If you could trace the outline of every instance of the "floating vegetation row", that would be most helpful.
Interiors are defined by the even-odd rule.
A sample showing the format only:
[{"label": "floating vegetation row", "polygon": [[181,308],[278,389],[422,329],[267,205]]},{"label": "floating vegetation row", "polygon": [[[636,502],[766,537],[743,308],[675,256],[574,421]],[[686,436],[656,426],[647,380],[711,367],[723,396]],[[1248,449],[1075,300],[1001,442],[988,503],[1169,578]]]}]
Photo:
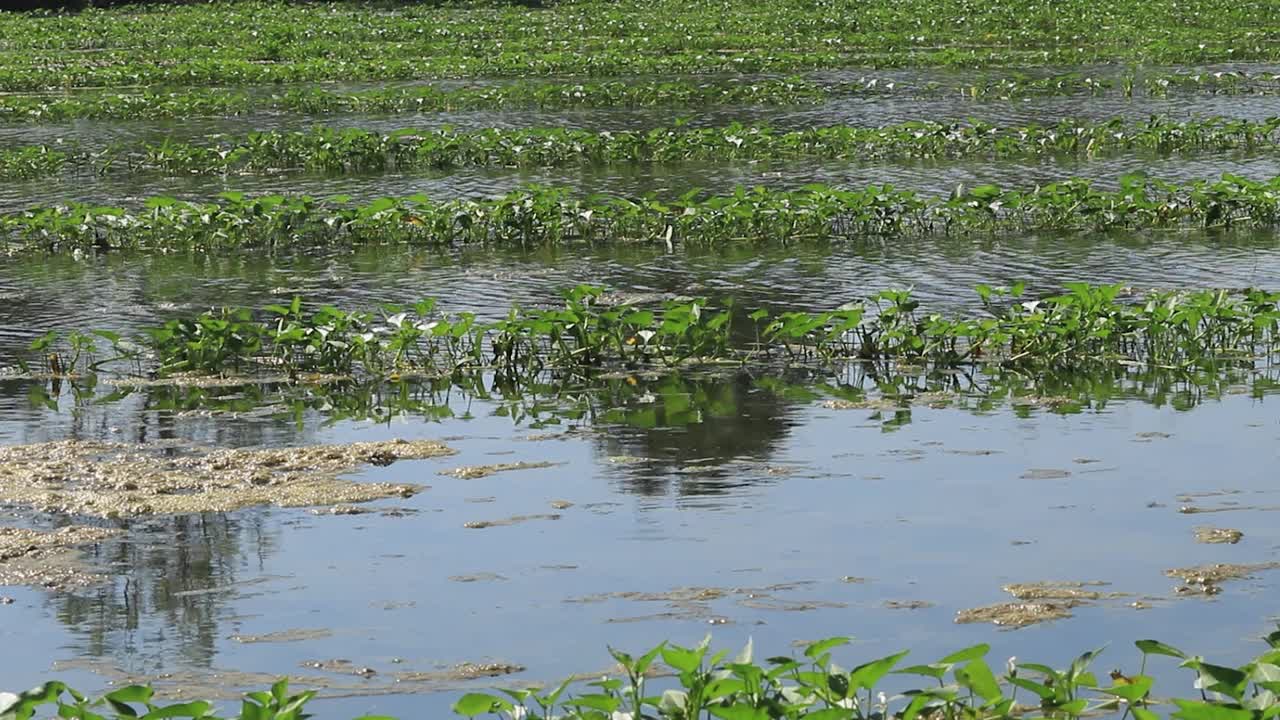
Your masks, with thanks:
[{"label": "floating vegetation row", "polygon": [[379,88],[346,92],[315,87],[252,93],[222,88],[197,88],[168,92],[149,90],[138,92],[88,92],[57,95],[0,95],[0,122],[55,122],[76,119],[152,119],[239,115],[255,112],[338,113],[398,113],[513,108],[696,106],[712,104],[796,104],[816,102],[833,94],[830,88],[797,78],[777,79],[710,81],[674,80],[653,82],[591,81],[575,82],[515,82],[497,85],[445,86],[434,85]]},{"label": "floating vegetation row", "polygon": [[1204,363],[1225,362],[1251,367],[1270,359],[1280,344],[1280,294],[1256,290],[1239,291],[1155,292],[1128,299],[1124,287],[1073,283],[1060,295],[1022,302],[1022,285],[1005,288],[977,287],[986,312],[972,317],[923,312],[909,291],[888,290],[825,312],[776,312],[740,309],[731,298],[669,300],[656,307],[606,303],[602,289],[584,285],[565,292],[563,306],[551,309],[514,308],[501,320],[485,323],[471,313],[443,313],[428,299],[410,307],[386,306],[376,312],[343,310],[329,305],[311,310],[299,298],[255,312],[245,308],[221,308],[174,319],[129,339],[104,330],[58,337],[53,331],[32,343],[33,365],[56,375],[92,372],[111,363],[129,362],[138,374],[239,374],[265,371],[387,377],[493,369],[504,374],[530,376],[551,369],[575,371],[729,363],[820,363],[840,360],[925,362],[944,367],[992,365],[1038,371],[1123,363],[1192,368]]},{"label": "floating vegetation row", "polygon": [[[1073,719],[1122,713],[1138,720],[1159,720],[1158,709],[1180,720],[1268,720],[1280,710],[1276,677],[1280,675],[1280,631],[1265,637],[1270,648],[1241,666],[1218,665],[1162,642],[1148,639],[1134,642],[1140,655],[1128,674],[1118,668],[1101,677],[1091,668],[1104,649],[1084,652],[1063,669],[1012,659],[994,666],[987,661],[991,648],[987,643],[967,647],[925,664],[905,665],[909,650],[861,663],[849,670],[833,662],[833,652],[851,640],[836,636],[804,645],[801,655],[756,659],[751,642],[732,658],[727,651],[711,652],[709,637],[694,648],[663,643],[637,656],[610,648],[619,671],[580,685],[571,680],[543,689],[505,689],[497,694],[472,692],[462,695],[452,707],[458,717],[596,720],[619,718],[762,720],[809,718],[828,720],[915,720],[919,718],[970,718],[974,720],[1004,720],[1032,716]],[[59,682],[50,682],[13,698],[9,708],[0,707],[3,720],[32,720],[42,709],[59,717],[92,717],[106,720],[143,717],[217,720],[212,703],[197,701],[163,707],[155,704],[152,688],[137,685],[120,688],[94,701]],[[303,717],[302,709],[315,695],[314,690],[292,695],[284,679],[267,691],[247,694],[237,720],[290,720]],[[1194,700],[1154,693],[1155,677],[1146,674],[1149,663],[1170,659],[1194,676]],[[671,680],[652,680],[660,668]],[[356,720],[392,720],[367,716]]]},{"label": "floating vegetation row", "polygon": [[[486,77],[528,78],[577,76],[587,78],[733,73],[790,73],[822,69],[861,68],[944,67],[965,68],[1046,66],[1122,62],[1165,64],[1280,60],[1280,48],[1270,41],[1247,45],[1224,42],[1211,47],[1193,41],[1149,48],[1140,44],[1097,46],[1082,39],[1079,46],[1053,45],[1013,49],[997,43],[989,46],[913,47],[880,50],[766,49],[639,51],[608,48],[593,52],[578,42],[562,41],[563,49],[511,51],[501,49],[454,56],[423,48],[414,51],[396,50],[397,57],[378,59],[359,54],[360,48],[347,48],[345,52],[357,53],[349,59],[334,59],[335,50],[319,57],[296,60],[213,58],[203,55],[181,60],[169,58],[137,59],[137,52],[114,59],[99,57],[88,63],[68,62],[65,56],[12,59],[8,65],[0,61],[0,92],[41,92],[53,90],[141,87],[199,87],[224,85],[278,85],[307,82],[398,81]],[[984,93],[992,97],[1003,97],[1008,88],[997,86]],[[1170,88],[1151,85],[1152,94],[1162,94]],[[1132,94],[1133,87],[1122,81],[1114,84]],[[846,46],[843,38],[824,47]],[[1241,84],[1233,89],[1238,93],[1251,86]],[[376,55],[378,46],[368,49]]]},{"label": "floating vegetation row", "polygon": [[1244,61],[1280,57],[1273,38],[1280,25],[1268,6],[1203,0],[1193,8],[1168,0],[1098,4],[1074,0],[1047,9],[1019,3],[981,8],[963,0],[901,2],[834,0],[815,13],[812,4],[793,0],[727,6],[711,0],[651,2],[555,2],[542,9],[484,5],[389,10],[336,2],[300,16],[283,2],[208,3],[171,11],[119,9],[57,19],[29,15],[0,16],[0,90],[25,90],[67,86],[202,85],[494,75],[588,75],[776,71],[861,65],[1068,65],[1092,62],[1136,61],[1153,64]]},{"label": "floating vegetation row", "polygon": [[1167,227],[1269,227],[1280,224],[1280,177],[1262,182],[1225,174],[1221,180],[1174,184],[1138,176],[1123,176],[1118,190],[1101,190],[1084,180],[1067,180],[1024,190],[1006,190],[993,185],[959,187],[948,197],[931,197],[887,185],[849,191],[816,184],[792,191],[739,188],[731,195],[706,196],[697,190],[675,199],[602,197],[572,198],[566,191],[533,187],[496,198],[435,201],[421,195],[355,204],[345,195],[328,199],[224,193],[210,203],[153,198],[140,210],[75,204],[36,208],[0,215],[0,240],[10,252],[129,247],[140,248],[282,246],[303,243],[413,243],[429,245],[480,243],[531,245],[572,242],[632,242],[710,245],[744,241],[798,241],[1026,229],[1094,230]]},{"label": "floating vegetation row", "polygon": [[540,167],[723,160],[958,158],[977,156],[1003,158],[1048,155],[1092,156],[1109,152],[1143,150],[1162,154],[1180,151],[1273,148],[1280,137],[1280,117],[1257,121],[1216,118],[1181,122],[1157,117],[1134,125],[1118,119],[1099,123],[1062,122],[1046,126],[1000,127],[983,123],[965,124],[916,121],[876,128],[837,126],[795,131],[737,124],[716,128],[669,127],[643,131],[597,132],[573,129],[402,130],[384,134],[354,128],[256,132],[240,139],[206,145],[171,142],[73,155],[44,146],[0,150],[0,178],[32,177],[41,172],[55,172],[68,165],[101,173],[112,171],[155,171],[186,174],[248,173],[300,169],[333,173],[414,168],[447,169],[468,166]]},{"label": "floating vegetation row", "polygon": [[89,91],[60,94],[0,94],[0,123],[63,122],[76,119],[159,119],[243,115],[253,113],[290,112],[314,115],[346,113],[401,113],[524,108],[558,109],[581,107],[689,107],[740,104],[771,105],[799,105],[852,96],[958,97],[985,100],[996,100],[1048,95],[1109,94],[1164,96],[1177,92],[1199,92],[1230,95],[1280,95],[1280,74],[1224,71],[1197,73],[1137,74],[1131,72],[1112,77],[1098,77],[1076,72],[1035,77],[1019,75],[948,85],[933,81],[912,83],[871,76],[849,81],[821,82],[801,78],[733,80],[599,81],[594,82],[516,81],[500,85],[414,86],[343,91],[315,87],[256,92],[214,87],[166,91],[150,90],[121,92]]},{"label": "floating vegetation row", "polygon": [[[1280,92],[1280,74],[1271,72],[1249,72],[1242,70],[1229,71],[1156,73],[1131,71],[1107,76],[1097,76],[1080,72],[1057,73],[1040,76],[1017,74],[1005,77],[986,78],[947,87],[937,83],[929,83],[922,87],[902,86],[902,93],[924,96],[955,93],[963,97],[988,100],[999,99],[1003,100],[1036,96],[1107,95],[1166,97],[1175,93],[1202,93],[1220,95],[1274,95]],[[848,83],[843,86],[845,92],[890,93],[900,86],[873,78],[856,83]]]}]

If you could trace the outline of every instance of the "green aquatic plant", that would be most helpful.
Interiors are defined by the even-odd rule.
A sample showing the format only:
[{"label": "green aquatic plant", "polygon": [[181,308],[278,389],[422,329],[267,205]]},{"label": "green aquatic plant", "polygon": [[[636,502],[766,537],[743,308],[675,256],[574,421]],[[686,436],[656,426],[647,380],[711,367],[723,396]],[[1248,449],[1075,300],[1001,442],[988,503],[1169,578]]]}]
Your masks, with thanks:
[{"label": "green aquatic plant", "polygon": [[[646,717],[682,720],[711,717],[727,720],[780,720],[784,718],[829,718],[833,720],[911,720],[924,717],[959,719],[1022,717],[1029,713],[1051,717],[1074,718],[1121,712],[1138,720],[1156,720],[1159,716],[1151,708],[1166,704],[1151,693],[1156,679],[1145,674],[1150,656],[1171,656],[1196,675],[1195,687],[1201,691],[1199,699],[1172,699],[1173,717],[1182,720],[1264,720],[1280,713],[1279,687],[1273,679],[1280,675],[1280,631],[1265,638],[1272,648],[1240,667],[1215,665],[1154,639],[1135,642],[1141,654],[1140,669],[1132,676],[1112,670],[1109,682],[1102,682],[1090,667],[1103,650],[1084,652],[1063,669],[1009,658],[1001,674],[986,661],[991,648],[985,643],[958,650],[931,663],[903,666],[907,650],[846,669],[834,665],[832,651],[849,642],[849,638],[835,637],[807,644],[800,657],[779,656],[756,662],[751,643],[731,660],[725,651],[711,653],[709,637],[694,648],[664,643],[639,656],[610,650],[626,677],[589,682],[590,691],[567,695],[565,684],[545,696],[533,691],[504,691],[504,695],[467,693],[454,704],[454,712],[469,718],[491,715],[532,718],[569,717],[573,718]],[[674,687],[658,693],[650,690],[649,670],[661,661],[675,675]]]},{"label": "green aquatic plant", "polygon": [[[1158,720],[1157,708],[1170,708],[1176,720],[1267,720],[1280,714],[1280,630],[1265,637],[1270,648],[1242,666],[1218,665],[1157,640],[1138,640],[1139,667],[1132,676],[1115,669],[1103,681],[1092,667],[1104,650],[1085,651],[1064,668],[1009,659],[1002,664],[988,662],[991,646],[985,643],[964,648],[926,664],[904,665],[908,650],[845,668],[834,662],[834,651],[850,642],[850,638],[834,637],[806,644],[799,655],[757,659],[751,641],[737,655],[711,650],[710,636],[692,648],[664,642],[637,656],[610,647],[620,672],[584,683],[565,682],[548,689],[504,689],[496,693],[466,692],[453,703],[454,714],[466,718],[601,720],[625,718],[663,720],[800,720],[916,720],[921,717],[954,720],[1006,720],[1027,715],[1071,719],[1118,713],[1139,720]],[[161,707],[152,704],[153,690],[138,685],[121,688],[93,702],[57,681],[18,696],[9,708],[0,707],[0,720],[33,720],[41,708],[56,708],[58,717],[110,720],[139,717],[220,720],[211,703],[199,701]],[[248,694],[235,720],[301,720],[314,691],[290,696],[283,680],[269,691]],[[1169,657],[1194,674],[1195,699],[1155,695],[1156,677],[1146,674],[1150,658]],[[670,680],[651,678],[657,668],[669,672]],[[392,720],[367,716],[356,720]]]},{"label": "green aquatic plant", "polygon": [[215,87],[97,91],[0,95],[0,123],[53,123],[79,119],[110,119],[123,120],[234,116],[268,112],[287,112],[317,116],[348,113],[404,113],[526,108],[557,109],[571,108],[698,107],[717,105],[792,105],[815,104],[839,98],[885,96],[923,98],[944,96],[986,101],[996,101],[1041,96],[1124,94],[1165,97],[1172,93],[1202,93],[1232,95],[1274,95],[1280,92],[1280,74],[1236,72],[1126,74],[1098,77],[1078,72],[1033,76],[1018,74],[950,84],[932,80],[915,83],[888,80],[872,75],[853,80],[831,82],[795,77],[781,79],[763,78],[632,80],[517,80],[499,84],[467,85],[413,85],[344,91],[321,87],[282,87],[270,93]]},{"label": "green aquatic plant", "polygon": [[215,202],[190,202],[162,196],[145,201],[145,211],[74,203],[0,214],[0,243],[13,253],[28,249],[48,251],[122,247],[147,248],[276,246],[327,243],[406,243],[428,245],[486,244],[528,246],[574,242],[637,242],[710,246],[747,241],[785,242],[1040,229],[1100,231],[1127,228],[1196,228],[1271,227],[1280,222],[1280,177],[1261,181],[1225,174],[1220,180],[1175,184],[1138,176],[1123,176],[1118,190],[1101,190],[1084,180],[1067,180],[1021,190],[985,185],[957,188],[949,197],[932,197],[887,185],[849,190],[814,184],[790,191],[739,187],[732,194],[710,197],[697,190],[676,198],[571,197],[566,191],[529,186],[497,198],[434,201],[422,195],[357,204],[344,195],[328,199],[222,193]]},{"label": "green aquatic plant", "polygon": [[194,88],[171,91],[146,90],[138,92],[82,92],[59,95],[0,95],[0,122],[50,123],[78,119],[157,119],[202,116],[218,117],[263,112],[291,112],[312,115],[344,113],[401,113],[509,108],[533,108],[695,106],[715,104],[748,104],[785,105],[815,103],[838,91],[798,78],[783,79],[675,80],[636,82],[582,80],[577,82],[519,81],[503,84],[455,86],[427,85],[340,91],[318,87],[290,87],[268,94],[221,88]]},{"label": "green aquatic plant", "polygon": [[[550,369],[581,373],[611,367],[678,367],[691,364],[744,363],[823,364],[840,360],[925,362],[944,367],[995,365],[1034,373],[1128,362],[1188,369],[1220,361],[1251,367],[1273,355],[1280,346],[1280,294],[1256,290],[1238,291],[1154,292],[1132,298],[1125,287],[1070,283],[1062,294],[1022,302],[1022,286],[977,288],[987,313],[965,317],[923,311],[909,291],[886,290],[836,310],[813,312],[740,311],[731,298],[668,299],[656,307],[605,303],[602,288],[581,285],[564,293],[561,307],[546,309],[513,308],[504,319],[481,323],[473,313],[441,313],[430,299],[410,307],[386,306],[375,312],[346,311],[328,306],[312,309],[296,296],[289,306],[271,305],[258,314],[244,308],[223,308],[171,320],[130,340],[100,332],[118,351],[116,357],[77,364],[76,358],[98,356],[91,334],[70,335],[72,361],[60,363],[61,375],[88,372],[118,358],[140,366],[142,356],[153,358],[155,375],[240,373],[266,370],[384,377],[407,373],[452,373],[491,369],[505,374],[529,377]],[[33,343],[32,351],[48,358],[58,339],[50,333]],[[746,328],[735,335],[735,316]]]},{"label": "green aquatic plant", "polygon": [[12,180],[34,178],[55,174],[62,171],[66,166],[69,159],[68,154],[45,145],[40,145],[0,150],[0,179]]},{"label": "green aquatic plant", "polygon": [[772,72],[857,66],[1025,66],[1117,62],[1152,64],[1230,62],[1276,59],[1276,16],[1266,5],[1202,0],[1193,9],[1171,0],[1099,2],[1063,0],[1050,12],[1026,1],[982,6],[961,0],[831,1],[818,14],[802,0],[726,5],[712,0],[588,0],[551,3],[540,11],[485,3],[389,7],[347,2],[325,3],[300,16],[285,2],[213,2],[175,8],[120,8],[55,18],[22,14],[0,15],[0,90],[14,91],[69,87],[192,86],[495,76],[608,76],[730,72]]},{"label": "green aquatic plant", "polygon": [[[0,720],[30,720],[45,716],[39,711],[44,707],[56,710],[54,717],[88,720],[122,720],[126,718],[141,718],[148,720],[167,718],[195,720],[304,720],[314,715],[304,712],[304,706],[316,696],[315,690],[290,695],[288,680],[280,680],[268,690],[245,694],[239,714],[230,717],[216,711],[215,704],[200,700],[161,705],[155,703],[155,693],[149,686],[137,685],[122,687],[93,700],[60,682],[52,681],[15,696],[7,707],[0,693]],[[391,720],[372,716],[364,716],[355,720]]]},{"label": "green aquatic plant", "polygon": [[[245,137],[205,145],[166,141],[133,149],[118,147],[109,152],[69,154],[40,146],[0,150],[0,177],[24,177],[57,172],[68,166],[103,173],[110,171],[155,171],[186,174],[273,172],[291,168],[328,172],[362,172],[412,168],[448,169],[467,166],[547,167],[574,164],[668,163],[732,160],[954,158],[963,157],[1088,156],[1136,150],[1162,154],[1201,150],[1247,150],[1273,145],[1280,136],[1280,117],[1257,121],[1216,118],[1183,122],[1154,117],[1140,123],[1062,121],[1052,125],[1002,127],[979,123],[965,124],[916,121],[874,128],[839,125],[792,132],[740,124],[711,128],[666,127],[645,131],[592,131],[568,129],[402,130],[383,134],[354,128],[256,132]],[[43,165],[29,159],[49,157]]]}]

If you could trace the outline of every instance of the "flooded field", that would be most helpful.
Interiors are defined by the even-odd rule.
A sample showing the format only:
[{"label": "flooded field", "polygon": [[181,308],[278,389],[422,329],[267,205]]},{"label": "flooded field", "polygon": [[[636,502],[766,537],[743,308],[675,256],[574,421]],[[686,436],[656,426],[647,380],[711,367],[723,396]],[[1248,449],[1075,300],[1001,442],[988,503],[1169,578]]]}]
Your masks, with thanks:
[{"label": "flooded field", "polygon": [[[601,392],[581,420],[551,410],[571,401],[553,396],[503,402],[440,392],[432,412],[409,412],[386,423],[326,420],[326,409],[294,411],[285,404],[210,411],[211,402],[173,410],[147,391],[102,404],[65,397],[39,408],[25,383],[5,383],[5,440],[25,444],[71,437],[167,447],[278,447],[405,438],[443,440],[457,455],[368,468],[350,477],[358,483],[427,486],[421,493],[363,505],[130,518],[77,563],[94,583],[52,591],[7,587],[5,643],[37,643],[48,650],[48,668],[13,657],[0,672],[21,688],[55,671],[83,687],[126,678],[149,679],[176,694],[228,699],[283,672],[326,690],[325,714],[349,710],[404,714],[447,705],[450,696],[421,693],[596,673],[608,665],[597,646],[640,647],[659,636],[689,643],[712,631],[718,642],[781,647],[836,631],[851,634],[869,655],[908,644],[924,656],[985,640],[1007,655],[1067,659],[1062,638],[1093,647],[1118,635],[1151,636],[1228,657],[1240,656],[1270,615],[1280,497],[1270,481],[1278,431],[1267,386],[1240,385],[1188,407],[1175,388],[1154,397],[1116,387],[1113,400],[1064,415],[1034,398],[852,407],[805,397],[805,384],[774,388],[760,378],[736,375],[702,381],[643,380],[632,395]],[[1047,621],[1007,635],[985,617],[956,625],[957,613],[1015,600],[1003,587],[1044,581],[1091,583],[1080,597],[1045,601],[1059,609]],[[1202,586],[1166,575],[1172,569],[1213,563],[1262,564],[1239,579]],[[1200,526],[1239,530],[1236,544],[1197,543]],[[1223,474],[1218,452],[1231,454],[1231,471]]]},{"label": "flooded field", "polygon": [[[1280,617],[1278,298],[1249,288],[1280,289],[1275,140],[1241,142],[1231,129],[1197,147],[861,159],[805,154],[739,159],[318,171],[294,168],[224,173],[75,168],[0,182],[0,659],[0,691],[58,679],[89,693],[145,682],[166,698],[229,702],[283,678],[320,694],[309,708],[321,718],[445,716],[466,692],[592,680],[619,670],[605,648],[639,651],[665,640],[786,655],[827,636],[853,636],[850,652],[867,660],[910,648],[912,663],[987,642],[992,662],[1012,656],[1061,666],[1089,648],[1111,646],[1094,671],[1171,678],[1174,667],[1145,668],[1130,642],[1153,637],[1229,665],[1249,661]],[[737,74],[709,61],[692,34],[638,38],[626,23],[586,33],[600,67],[581,67],[573,54],[537,59],[540,20],[516,33],[518,9],[481,3],[436,28],[451,43],[427,71],[394,70],[417,35],[380,47],[339,83],[322,41],[289,34],[271,61],[201,33],[162,51],[132,46],[127,23],[33,40],[39,18],[4,19],[0,105],[102,94],[135,95],[136,110],[47,120],[0,116],[0,149],[73,147],[104,163],[117,148],[207,142],[268,130],[570,128],[608,134],[668,127],[873,128],[921,120],[1030,129],[1068,121],[1269,123],[1280,113],[1279,67],[1267,51],[1170,44],[1139,57],[1120,39],[1071,65],[1066,49],[1027,41],[1050,59],[1014,73],[1012,40],[966,68],[964,34],[912,50],[925,59],[872,68],[784,50],[795,38],[733,25],[724,42],[770,54]],[[910,201],[868,203],[880,231],[784,232],[776,221],[793,200],[733,209],[689,202],[691,190],[725,196],[752,186],[823,193],[891,185],[935,200],[934,219],[906,232]],[[587,204],[540,215],[497,206],[449,219],[448,230],[493,225],[477,242],[454,242],[409,209],[377,233],[317,241],[296,227],[355,223],[379,213],[379,198],[486,199],[533,185],[557,188]],[[271,208],[204,237],[200,213],[149,229],[152,242],[131,247],[126,238],[181,199],[209,203],[221,194],[339,196],[370,205],[322,220],[310,204],[253,243]],[[298,110],[286,93],[484,92],[509,85],[539,102],[417,111]],[[591,223],[605,196],[643,201],[653,217],[719,217],[700,237],[621,215],[596,236],[555,222]],[[557,105],[526,85],[602,78],[629,86],[598,106]],[[809,95],[747,102],[708,102],[709,86],[793,80]],[[193,47],[264,84],[151,75],[187,62]],[[353,8],[352,44],[437,21]],[[189,88],[245,111],[148,117],[147,108]],[[110,19],[139,13],[138,33],[185,38],[152,9],[95,11]],[[61,44],[106,53],[100,63],[45,64],[42,53]],[[82,215],[40,228],[29,218],[74,201]],[[864,17],[865,52],[900,41]],[[494,52],[488,74],[470,71],[496,37],[520,50]],[[1175,184],[1148,198],[1124,177],[1138,175]],[[552,3],[558,12],[590,26],[588,3]],[[23,67],[64,78],[32,88]],[[668,53],[616,54],[619,40]],[[1079,179],[1108,194],[1069,193]]]}]

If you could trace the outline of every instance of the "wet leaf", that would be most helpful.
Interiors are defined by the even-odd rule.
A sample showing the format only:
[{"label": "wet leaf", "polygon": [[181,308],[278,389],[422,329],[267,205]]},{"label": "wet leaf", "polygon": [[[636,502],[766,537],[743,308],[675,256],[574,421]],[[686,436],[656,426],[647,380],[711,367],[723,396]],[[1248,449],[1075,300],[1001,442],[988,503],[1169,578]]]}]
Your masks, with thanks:
[{"label": "wet leaf", "polygon": [[1156,640],[1139,640],[1135,642],[1136,647],[1145,654],[1151,654],[1162,655],[1184,659],[1188,656],[1185,653],[1178,649]]},{"label": "wet leaf", "polygon": [[1242,708],[1203,702],[1174,699],[1174,703],[1178,706],[1179,710],[1170,716],[1184,720],[1253,720],[1253,712]]},{"label": "wet leaf", "polygon": [[479,693],[467,693],[457,700],[452,707],[453,711],[458,714],[469,718],[493,712],[500,699],[491,695]]}]

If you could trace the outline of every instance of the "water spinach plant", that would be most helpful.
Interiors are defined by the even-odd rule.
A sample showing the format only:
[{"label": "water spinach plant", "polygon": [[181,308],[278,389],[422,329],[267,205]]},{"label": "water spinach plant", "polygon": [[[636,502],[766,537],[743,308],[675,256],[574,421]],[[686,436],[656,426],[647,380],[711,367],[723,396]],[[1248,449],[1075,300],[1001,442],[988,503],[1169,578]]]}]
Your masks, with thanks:
[{"label": "water spinach plant", "polygon": [[[1158,720],[1163,713],[1178,720],[1267,720],[1280,714],[1280,631],[1266,637],[1270,648],[1241,666],[1218,665],[1154,639],[1135,642],[1140,658],[1129,675],[1118,668],[1104,675],[1093,669],[1103,650],[1085,651],[1064,668],[1010,658],[1002,664],[989,662],[990,645],[973,645],[924,664],[907,665],[908,650],[845,668],[835,662],[833,652],[850,641],[839,636],[807,644],[800,655],[756,659],[751,642],[737,655],[711,650],[710,637],[692,648],[665,642],[637,656],[610,648],[618,670],[600,679],[576,684],[568,680],[554,687],[506,689],[496,693],[467,692],[453,704],[454,715],[466,718],[613,720],[649,718],[653,720],[914,720],[928,718],[951,720],[1003,720],[1026,717],[1073,719],[1111,715],[1138,720]],[[55,681],[13,697],[7,709],[0,704],[0,720],[34,720],[49,717],[119,720],[123,718],[181,718],[215,720],[301,720],[315,692],[290,695],[284,679],[269,691],[248,694],[238,715],[222,716],[209,702],[197,701],[159,707],[150,688],[138,685],[121,688],[93,701]],[[1156,677],[1147,673],[1151,659],[1173,661],[1195,677],[1187,697],[1155,694]],[[392,720],[367,716],[356,720]]]},{"label": "water spinach plant", "polygon": [[570,129],[402,130],[384,134],[355,128],[257,132],[241,138],[203,145],[169,141],[134,148],[122,147],[72,156],[40,145],[0,150],[0,178],[19,178],[60,171],[66,165],[100,173],[110,171],[155,171],[184,174],[223,174],[301,169],[333,173],[414,168],[450,169],[469,166],[547,167],[574,164],[598,165],[732,160],[957,158],[968,157],[1093,156],[1106,153],[1143,151],[1155,154],[1207,150],[1249,150],[1273,146],[1280,137],[1280,117],[1259,121],[1218,118],[1180,122],[1154,116],[1142,123],[1061,121],[1053,125],[1002,127],[981,123],[964,124],[916,121],[880,127],[834,126],[795,131],[737,124],[714,128],[665,127],[644,131],[591,131]]},{"label": "water spinach plant", "polygon": [[790,105],[816,103],[836,92],[826,86],[794,77],[785,79],[620,81],[613,80],[565,82],[549,81],[514,81],[510,83],[456,86],[417,85],[345,91],[316,87],[284,87],[269,93],[220,88],[69,93],[56,95],[40,94],[0,95],[0,122],[48,123],[79,119],[157,119],[199,116],[219,117],[264,112],[288,112],[312,115],[347,113],[402,113],[515,108],[632,107],[671,106],[698,107],[713,104]]},{"label": "water spinach plant", "polygon": [[218,87],[131,90],[124,88],[64,93],[14,93],[0,95],[0,123],[53,123],[79,119],[132,120],[236,116],[257,113],[297,113],[315,117],[338,114],[381,114],[504,109],[626,108],[667,106],[695,108],[730,105],[778,106],[816,104],[845,97],[956,98],[993,102],[1039,96],[1108,95],[1167,97],[1173,94],[1280,95],[1280,74],[1239,70],[1207,72],[1126,72],[1109,77],[1073,72],[1030,75],[1019,73],[946,83],[932,79],[909,81],[868,73],[855,80],[828,81],[804,76],[649,80],[514,80],[501,83],[457,85],[410,85],[351,90],[283,85],[268,92]]},{"label": "water spinach plant", "polygon": [[581,0],[577,2],[548,2],[540,9],[490,2],[390,7],[348,2],[322,3],[303,15],[287,2],[200,3],[177,7],[126,7],[67,16],[13,13],[0,16],[0,91],[18,91],[71,87],[197,86],[492,76],[610,76],[726,72],[742,73],[859,66],[1010,66],[1130,62],[1149,64],[1234,62],[1277,59],[1280,51],[1271,40],[1280,26],[1273,9],[1265,4],[1201,0],[1192,8],[1174,0],[1095,2],[1064,0],[1051,8],[1027,2],[983,6],[961,0],[829,0],[816,13],[812,3],[799,0],[731,4],[710,0]]},{"label": "water spinach plant", "polygon": [[407,243],[427,245],[496,244],[531,246],[571,242],[637,242],[709,246],[742,241],[784,242],[1039,229],[1098,231],[1123,228],[1234,227],[1272,227],[1280,223],[1280,176],[1262,182],[1225,174],[1220,180],[1175,184],[1134,175],[1121,178],[1119,190],[1101,190],[1084,180],[1068,180],[1021,190],[985,185],[957,188],[948,197],[933,197],[887,185],[849,190],[814,184],[792,191],[739,187],[731,194],[711,197],[695,190],[677,198],[572,197],[567,191],[530,186],[497,198],[434,201],[423,195],[355,203],[346,195],[328,199],[224,193],[214,202],[194,202],[165,197],[150,198],[140,210],[73,203],[0,214],[0,243],[10,252],[130,247],[143,248],[280,246],[304,243]]},{"label": "water spinach plant", "polygon": [[[31,347],[35,357],[25,365],[57,374],[90,372],[111,362],[130,361],[138,372],[234,374],[263,370],[386,377],[412,373],[451,373],[492,369],[508,375],[532,377],[548,369],[586,373],[604,368],[679,367],[694,363],[820,363],[839,360],[924,362],[943,367],[994,365],[1032,373],[1122,362],[1189,368],[1216,361],[1250,367],[1271,359],[1280,345],[1280,294],[1261,291],[1154,292],[1130,299],[1124,287],[1075,283],[1062,294],[1022,301],[1022,286],[977,288],[987,312],[969,317],[924,312],[909,291],[885,290],[864,301],[821,312],[743,310],[731,299],[670,299],[655,307],[606,303],[601,287],[579,286],[564,293],[561,308],[513,309],[504,319],[484,323],[471,313],[441,313],[431,299],[410,307],[388,306],[376,312],[343,310],[329,306],[310,309],[298,296],[288,305],[272,305],[256,313],[244,308],[222,308],[175,319],[130,339],[107,331],[69,335],[65,351],[56,335],[46,334]],[[99,351],[97,340],[110,344],[109,355]]]}]

